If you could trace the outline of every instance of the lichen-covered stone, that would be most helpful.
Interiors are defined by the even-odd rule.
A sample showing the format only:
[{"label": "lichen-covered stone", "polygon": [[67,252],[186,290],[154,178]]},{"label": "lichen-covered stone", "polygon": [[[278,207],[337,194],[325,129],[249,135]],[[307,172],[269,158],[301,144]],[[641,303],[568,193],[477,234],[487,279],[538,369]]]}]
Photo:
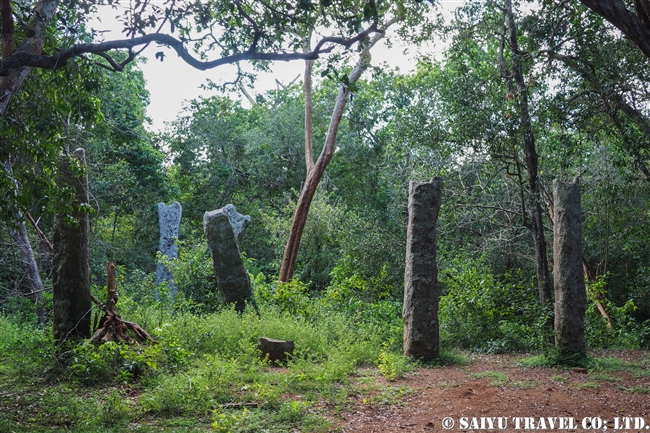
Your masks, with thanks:
[{"label": "lichen-covered stone", "polygon": [[69,205],[70,212],[60,212],[55,217],[53,239],[54,250],[52,268],[53,300],[53,335],[56,340],[61,341],[73,336],[90,337],[91,281],[90,246],[89,190],[84,149],[80,148],[74,151],[73,155],[63,155],[59,158],[57,184],[61,188],[70,192],[70,201],[61,205]]},{"label": "lichen-covered stone", "polygon": [[403,315],[404,323],[404,355],[425,360],[431,360],[439,357],[438,288],[436,253],[436,225],[441,202],[443,180],[435,177],[432,182],[426,183],[410,182],[408,206],[409,215],[408,222]]},{"label": "lichen-covered stone", "polygon": [[[182,213],[182,206],[176,201],[167,207],[164,203],[158,203],[160,233],[159,250],[161,254],[169,259],[174,259],[178,257],[176,241],[178,237],[180,224]],[[163,282],[167,282],[172,297],[176,296],[176,287],[173,281],[171,272],[164,262],[159,262],[156,271],[156,288]],[[156,292],[157,298],[160,294]]]},{"label": "lichen-covered stone", "polygon": [[[241,259],[238,241],[238,234],[240,238],[247,223],[241,221],[250,221],[250,217],[238,215],[233,205],[229,205],[224,208],[204,213],[204,230],[211,254],[213,263],[213,268],[217,283],[225,304],[235,304],[235,309],[240,312],[244,310],[247,303],[257,309],[248,274]],[[239,224],[240,229],[237,233],[235,226]]]},{"label": "lichen-covered stone", "polygon": [[556,346],[562,356],[586,356],[586,346],[584,328],[584,321],[586,306],[586,295],[583,271],[582,252],[582,221],[579,183],[577,179],[572,182],[564,182],[556,179],[553,184],[554,216],[554,240],[553,245],[554,261],[555,320]]},{"label": "lichen-covered stone", "polygon": [[231,224],[238,242],[240,242],[243,237],[246,227],[251,223],[251,217],[247,215],[243,215],[237,212],[235,206],[232,204],[228,204],[221,209],[229,215]]}]

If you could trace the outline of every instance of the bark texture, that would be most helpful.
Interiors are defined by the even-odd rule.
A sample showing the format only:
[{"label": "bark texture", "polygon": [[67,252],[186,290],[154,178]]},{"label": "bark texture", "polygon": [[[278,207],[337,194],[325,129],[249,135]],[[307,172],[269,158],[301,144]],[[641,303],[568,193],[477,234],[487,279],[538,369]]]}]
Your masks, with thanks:
[{"label": "bark texture", "polygon": [[57,184],[64,188],[68,187],[73,189],[74,197],[70,205],[71,212],[64,214],[60,213],[55,216],[53,241],[54,249],[52,274],[53,284],[53,327],[54,337],[60,342],[71,336],[90,337],[91,285],[90,244],[90,219],[87,211],[89,202],[88,187],[88,177],[84,174],[79,177],[79,169],[86,169],[85,150],[80,148],[71,155],[60,156]]},{"label": "bark texture", "polygon": [[408,206],[409,215],[408,222],[403,315],[404,323],[404,355],[426,360],[432,360],[439,357],[438,288],[438,271],[436,257],[436,225],[440,208],[443,182],[441,178],[434,178],[431,183],[410,182]]},{"label": "bark texture", "polygon": [[[182,213],[182,206],[176,201],[167,207],[164,203],[158,203],[160,233],[159,250],[162,256],[172,259],[176,259],[178,255],[177,251],[176,240],[178,237],[180,224]],[[163,282],[167,282],[173,298],[176,294],[176,287],[173,281],[172,275],[165,262],[159,262],[157,266],[156,275],[156,288]],[[157,289],[156,296],[158,298],[159,294]]]},{"label": "bark texture", "polygon": [[[47,28],[55,14],[58,7],[58,0],[40,0],[36,5],[23,40],[10,57],[11,58],[19,58],[20,56],[39,55],[42,53],[47,35]],[[0,78],[0,117],[2,117],[7,109],[14,95],[20,88],[31,70],[30,66],[22,66],[13,68]],[[11,61],[3,59],[3,64]]]},{"label": "bark texture", "polygon": [[621,0],[581,0],[582,3],[596,13],[614,25],[644,53],[646,57],[650,58],[650,30],[643,20],[647,21],[647,16],[638,16],[628,9],[625,3]]},{"label": "bark texture", "polygon": [[234,304],[236,311],[243,312],[248,303],[257,309],[255,299],[251,288],[250,279],[241,259],[238,241],[238,235],[243,235],[243,230],[247,224],[240,222],[250,221],[250,217],[240,215],[235,218],[231,218],[231,213],[236,213],[234,205],[229,205],[224,208],[204,213],[204,230],[211,253],[213,264],[213,270],[217,281],[217,285],[221,293],[225,304]]},{"label": "bark texture", "polygon": [[586,294],[583,271],[580,189],[578,179],[571,182],[564,182],[556,179],[553,184],[554,208],[554,269],[556,346],[559,350],[560,355],[571,356],[586,356],[586,347],[584,329],[584,319],[586,307]]}]

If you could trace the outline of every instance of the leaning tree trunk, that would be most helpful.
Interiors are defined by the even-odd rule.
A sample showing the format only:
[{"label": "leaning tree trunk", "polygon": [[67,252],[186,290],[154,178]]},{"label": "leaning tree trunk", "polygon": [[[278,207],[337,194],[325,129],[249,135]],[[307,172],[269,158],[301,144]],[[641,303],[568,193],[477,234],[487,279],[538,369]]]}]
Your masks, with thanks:
[{"label": "leaning tree trunk", "polygon": [[[529,188],[529,197],[530,227],[533,237],[534,244],[539,301],[543,306],[551,303],[551,284],[547,252],[547,246],[544,234],[543,219],[543,214],[541,206],[541,190],[538,173],[538,158],[529,110],[528,97],[528,88],[524,79],[521,62],[521,52],[518,45],[516,24],[514,18],[511,0],[504,0],[506,18],[508,23],[510,48],[512,52],[512,64],[507,78],[514,81],[516,97],[520,119],[520,127],[523,134],[523,139],[526,161],[526,165]],[[505,65],[501,50],[500,59],[503,74]],[[501,47],[503,51],[504,40]]]},{"label": "leaning tree trunk", "polygon": [[[307,169],[306,180],[301,192],[297,205],[282,261],[279,278],[279,282],[289,282],[293,276],[301,239],[309,212],[310,207],[321,179],[334,153],[337,136],[340,124],[350,91],[350,86],[354,85],[368,66],[371,59],[370,50],[386,33],[382,32],[374,36],[368,43],[361,53],[357,64],[348,77],[347,83],[340,86],[324,145],[320,155],[316,163],[313,162],[312,133],[312,114],[311,81],[313,62],[307,60],[305,71],[305,153]],[[393,20],[386,24],[385,30],[397,21]]]},{"label": "leaning tree trunk", "polygon": [[25,294],[30,297],[34,304],[38,304],[40,298],[40,294],[45,290],[42,282],[38,265],[36,262],[34,254],[28,235],[26,225],[24,221],[18,221],[16,228],[12,230],[11,234],[21,254],[21,262],[25,273],[27,284],[27,289]]},{"label": "leaning tree trunk", "polygon": [[55,339],[61,342],[71,336],[90,337],[90,314],[92,306],[91,299],[90,232],[88,178],[86,174],[79,175],[80,170],[86,171],[85,150],[80,148],[74,151],[73,155],[62,155],[59,160],[59,175],[56,183],[64,190],[64,195],[68,191],[73,195],[65,208],[70,208],[70,212],[59,211],[55,218],[53,241],[54,249],[52,274],[53,292],[53,330]]}]

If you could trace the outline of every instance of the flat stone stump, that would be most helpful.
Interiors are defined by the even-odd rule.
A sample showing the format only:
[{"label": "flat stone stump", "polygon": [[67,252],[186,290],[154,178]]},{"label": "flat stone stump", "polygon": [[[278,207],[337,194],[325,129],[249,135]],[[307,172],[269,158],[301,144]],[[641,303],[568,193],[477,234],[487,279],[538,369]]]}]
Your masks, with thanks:
[{"label": "flat stone stump", "polygon": [[[248,303],[257,309],[248,274],[241,259],[238,243],[238,239],[243,232],[243,225],[239,225],[240,221],[245,221],[246,217],[239,217],[233,218],[232,214],[236,212],[234,205],[228,205],[224,208],[204,213],[204,230],[211,254],[213,263],[213,270],[217,281],[217,285],[221,293],[225,304],[235,304],[235,310],[242,313]],[[249,222],[251,217],[247,217]]]},{"label": "flat stone stump", "polygon": [[561,356],[586,356],[585,328],[584,323],[586,304],[586,294],[583,270],[582,251],[582,237],[580,187],[577,179],[571,182],[564,182],[556,179],[553,184],[554,216],[554,240],[553,244],[554,262],[555,322],[555,342]]},{"label": "flat stone stump", "polygon": [[261,352],[262,357],[274,363],[280,363],[286,361],[288,355],[292,355],[294,350],[294,342],[287,340],[279,340],[266,337],[260,337],[258,340],[258,348]]},{"label": "flat stone stump", "polygon": [[404,330],[404,355],[424,360],[432,360],[439,357],[438,288],[436,253],[436,225],[441,202],[443,179],[435,178],[427,183],[410,182],[409,190],[408,209],[409,213],[407,235],[404,304],[403,308]]}]

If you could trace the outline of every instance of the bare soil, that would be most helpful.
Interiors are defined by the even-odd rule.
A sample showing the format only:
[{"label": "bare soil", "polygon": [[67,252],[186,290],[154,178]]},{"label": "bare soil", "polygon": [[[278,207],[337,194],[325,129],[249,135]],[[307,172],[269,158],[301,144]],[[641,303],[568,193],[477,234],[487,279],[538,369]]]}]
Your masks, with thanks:
[{"label": "bare soil", "polygon": [[[583,420],[587,417],[597,417],[608,423],[595,431],[611,430],[650,433],[650,427],[635,428],[633,419],[625,425],[625,417],[642,417],[646,425],[650,425],[650,353],[642,351],[617,351],[591,354],[592,356],[623,359],[627,365],[612,363],[596,369],[528,368],[521,365],[522,355],[471,355],[471,362],[466,365],[418,369],[407,377],[389,384],[410,388],[412,392],[401,398],[397,404],[371,404],[361,401],[339,417],[338,426],[342,432],[365,432],[372,433],[466,431],[499,431],[498,425],[489,430],[486,417],[507,417],[507,426],[500,430],[510,432],[529,432],[534,429],[544,431],[587,431],[591,424]],[[444,430],[444,418],[452,418],[455,426]],[[552,429],[549,418],[557,418]],[[563,422],[565,429],[560,429],[559,422]],[[520,417],[518,429],[515,417]],[[568,424],[571,417],[575,426]],[[529,417],[528,426],[524,417]],[[613,423],[618,418],[618,426]]]}]

